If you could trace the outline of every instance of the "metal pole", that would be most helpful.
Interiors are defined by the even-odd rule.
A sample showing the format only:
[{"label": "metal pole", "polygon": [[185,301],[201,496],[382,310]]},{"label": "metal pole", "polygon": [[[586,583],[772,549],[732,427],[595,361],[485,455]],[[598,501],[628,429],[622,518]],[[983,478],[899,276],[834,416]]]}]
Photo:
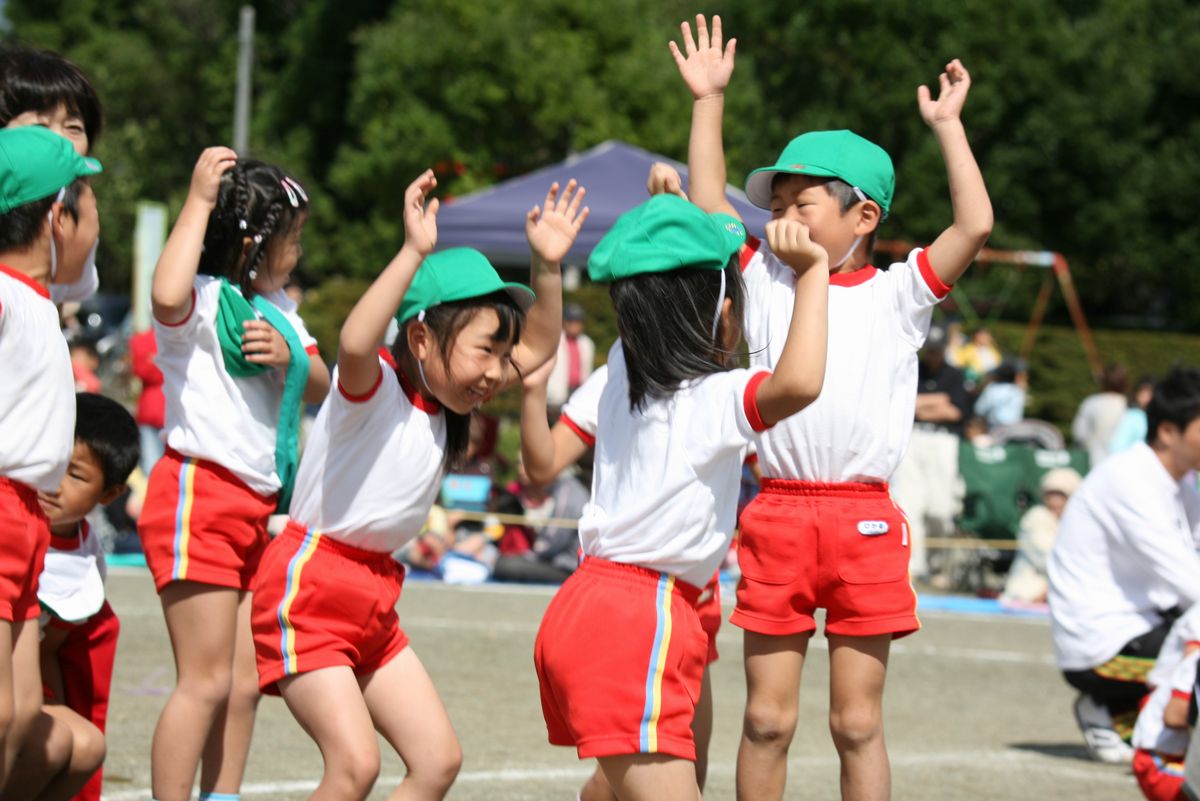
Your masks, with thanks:
[{"label": "metal pole", "polygon": [[233,140],[233,149],[241,155],[247,154],[249,144],[249,130],[251,99],[251,87],[255,17],[255,10],[251,5],[244,5],[240,11],[238,61]]}]

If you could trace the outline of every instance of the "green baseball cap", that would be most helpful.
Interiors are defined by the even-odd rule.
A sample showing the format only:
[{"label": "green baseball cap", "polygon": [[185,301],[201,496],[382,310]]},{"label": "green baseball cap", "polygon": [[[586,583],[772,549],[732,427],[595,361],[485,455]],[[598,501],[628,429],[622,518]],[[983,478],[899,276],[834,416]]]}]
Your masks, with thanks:
[{"label": "green baseball cap", "polygon": [[720,213],[708,214],[690,202],[674,195],[660,194],[622,214],[593,250],[588,262],[589,277],[595,282],[609,282],[642,274],[668,271],[683,268],[722,270],[745,241],[745,228],[736,218]]},{"label": "green baseball cap", "polygon": [[70,141],[42,126],[33,125],[0,130],[0,214],[5,214],[19,207],[54,195],[80,177],[95,175],[103,171],[99,161],[78,155]]},{"label": "green baseball cap", "polygon": [[772,179],[779,173],[808,175],[818,177],[837,178],[858,189],[870,199],[879,204],[885,216],[889,213],[895,186],[894,168],[891,158],[881,147],[848,130],[809,132],[793,139],[784,149],[774,166],[756,169],[748,176],[745,189],[748,199],[755,205],[762,208],[770,208]]},{"label": "green baseball cap", "polygon": [[470,248],[452,248],[429,255],[421,265],[401,303],[395,319],[402,325],[421,312],[443,303],[484,296],[499,291],[506,291],[522,310],[528,310],[535,300],[534,291],[522,284],[503,281],[486,257],[480,251]]}]

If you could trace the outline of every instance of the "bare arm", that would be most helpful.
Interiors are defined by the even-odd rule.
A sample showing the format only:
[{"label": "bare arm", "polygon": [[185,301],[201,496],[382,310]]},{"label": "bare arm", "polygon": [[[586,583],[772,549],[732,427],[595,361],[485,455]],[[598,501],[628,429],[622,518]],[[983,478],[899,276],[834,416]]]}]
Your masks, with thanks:
[{"label": "bare arm", "polygon": [[331,378],[329,369],[319,354],[309,354],[309,373],[303,397],[304,403],[319,403],[327,396],[330,387]]},{"label": "bare arm", "polygon": [[528,376],[524,382],[524,392],[521,415],[521,448],[522,462],[526,473],[534,484],[548,485],[568,466],[574,463],[586,453],[588,447],[575,432],[562,422],[558,422],[551,428],[548,422],[546,392],[547,381],[555,360],[551,359]]},{"label": "bare arm", "polygon": [[810,240],[807,226],[797,221],[778,219],[768,223],[766,229],[768,241],[772,251],[796,272],[795,299],[787,339],[773,373],[759,385],[756,397],[759,413],[764,423],[770,426],[798,412],[817,398],[823,385],[826,364],[828,323],[828,257],[823,248]]},{"label": "bare arm", "polygon": [[943,232],[928,249],[929,262],[937,276],[948,286],[958,281],[986,242],[993,225],[993,211],[983,178],[970,147],[961,119],[961,111],[970,87],[970,75],[956,58],[939,77],[940,84],[939,97],[934,102],[926,85],[917,88],[920,113],[937,138],[946,166],[954,220],[950,227]]},{"label": "bare arm", "polygon": [[726,167],[722,134],[724,106],[724,92],[733,71],[737,39],[731,39],[722,49],[722,32],[720,16],[713,16],[711,36],[703,15],[697,15],[695,40],[687,21],[680,23],[685,52],[681,53],[674,40],[668,44],[684,81],[694,97],[688,156],[690,200],[708,213],[720,212],[741,218],[726,196]]},{"label": "bare arm", "polygon": [[182,210],[161,253],[153,276],[151,297],[154,317],[166,324],[176,324],[185,319],[191,311],[193,285],[197,272],[209,217],[216,203],[221,176],[236,164],[237,154],[229,148],[213,147],[203,151],[195,166],[189,192]]},{"label": "bare arm", "polygon": [[380,372],[378,349],[384,338],[389,322],[393,318],[419,267],[436,243],[436,215],[440,201],[433,199],[426,204],[427,195],[437,185],[432,170],[427,170],[406,189],[404,202],[405,240],[400,250],[353,308],[341,330],[338,355],[339,383],[348,395],[363,395],[370,391],[378,379]]}]

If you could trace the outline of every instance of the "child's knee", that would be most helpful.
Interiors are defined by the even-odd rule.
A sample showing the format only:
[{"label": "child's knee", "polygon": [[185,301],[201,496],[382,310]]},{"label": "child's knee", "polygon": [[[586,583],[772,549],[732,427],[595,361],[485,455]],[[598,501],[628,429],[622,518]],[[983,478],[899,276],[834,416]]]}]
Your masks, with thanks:
[{"label": "child's knee", "polygon": [[103,763],[106,757],[106,742],[104,734],[92,724],[74,730],[74,738],[72,748],[71,764],[73,772],[90,775],[96,771]]},{"label": "child's knee", "polygon": [[326,765],[326,781],[331,781],[343,791],[337,794],[355,798],[366,798],[378,778],[381,767],[381,759],[378,747],[356,748],[345,750],[337,757],[336,761]]},{"label": "child's knee", "polygon": [[218,706],[229,701],[234,684],[233,679],[233,671],[229,668],[217,668],[204,671],[190,671],[181,675],[177,686],[177,690],[208,706]]},{"label": "child's knee", "polygon": [[420,765],[414,766],[410,774],[431,792],[440,796],[445,794],[453,784],[461,768],[462,762],[462,752],[459,743],[455,741],[441,748],[436,756],[429,759]]},{"label": "child's knee", "polygon": [[883,727],[881,708],[866,704],[831,709],[829,720],[831,734],[839,751],[857,750],[869,745],[882,737]]},{"label": "child's knee", "polygon": [[744,718],[744,735],[752,742],[762,744],[771,744],[786,748],[790,743],[794,734],[797,722],[797,710],[786,705],[782,705],[770,700],[751,699],[747,705]]}]

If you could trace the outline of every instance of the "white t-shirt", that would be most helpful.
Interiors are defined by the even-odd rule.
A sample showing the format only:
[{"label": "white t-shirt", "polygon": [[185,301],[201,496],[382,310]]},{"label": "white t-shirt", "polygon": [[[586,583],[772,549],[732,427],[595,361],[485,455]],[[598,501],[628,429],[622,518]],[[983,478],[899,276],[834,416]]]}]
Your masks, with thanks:
[{"label": "white t-shirt", "polygon": [[585,507],[580,522],[580,538],[584,555],[638,566],[673,575],[699,589],[708,582],[728,549],[735,523],[743,451],[756,434],[765,429],[756,406],[756,386],[769,375],[766,371],[738,369],[714,374],[686,383],[668,400],[648,400],[643,411],[630,410],[628,380],[622,348],[618,341],[609,353],[607,382],[600,398],[592,499]]},{"label": "white t-shirt", "polygon": [[600,398],[607,383],[609,365],[605,364],[596,369],[581,386],[576,389],[562,409],[559,419],[579,436],[587,445],[594,446],[597,430]]},{"label": "white t-shirt", "polygon": [[420,533],[439,491],[446,443],[446,419],[441,407],[422,398],[415,388],[404,386],[398,372],[380,359],[381,379],[367,395],[351,398],[342,391],[335,368],[332,387],[311,430],[299,468],[289,515],[293,520],[324,535],[361,549],[391,553]]},{"label": "white t-shirt", "polygon": [[1187,647],[1191,644],[1200,645],[1200,604],[1192,607],[1172,625],[1155,660],[1155,666],[1146,677],[1146,681],[1150,686],[1155,687],[1170,683],[1175,666],[1184,658]]},{"label": "white t-shirt", "polygon": [[1053,640],[1057,663],[1062,670],[1089,670],[1110,660],[1131,640],[1153,629],[1162,620],[1157,612],[1178,606],[1188,610],[1200,597],[1200,557],[1196,552],[1200,523],[1200,493],[1190,481],[1174,481],[1150,446],[1140,442],[1127,451],[1113,456],[1091,471],[1066,505],[1048,567]]},{"label": "white t-shirt", "polygon": [[1169,680],[1155,687],[1139,712],[1132,736],[1132,745],[1136,748],[1157,752],[1166,755],[1182,757],[1188,749],[1189,735],[1186,728],[1170,728],[1165,725],[1164,714],[1167,705],[1172,697],[1190,700],[1197,676],[1197,662],[1200,658],[1200,650],[1196,650],[1176,662],[1171,670]]},{"label": "white t-shirt", "polygon": [[[881,482],[890,479],[904,454],[913,425],[917,384],[917,354],[928,332],[934,305],[950,291],[933,272],[924,249],[916,249],[903,261],[884,271],[868,266],[851,273],[830,275],[827,367],[822,390],[816,401],[758,438],[757,451],[766,477],[828,482],[862,481]],[[774,369],[782,353],[794,308],[795,273],[768,250],[766,244],[750,236],[742,254],[743,273],[748,290],[745,331],[753,367]]]},{"label": "white t-shirt", "polygon": [[0,382],[0,476],[46,492],[55,492],[65,474],[73,449],[76,406],[75,389],[67,343],[61,333],[58,311],[51,301],[48,290],[22,273],[0,264],[0,363],[4,368],[4,380]]},{"label": "white t-shirt", "polygon": [[[192,307],[184,321],[170,325],[155,319],[154,327],[158,348],[156,363],[164,375],[165,415],[165,442],[182,455],[215,462],[227,468],[259,495],[272,495],[282,486],[275,470],[276,433],[284,382],[284,370],[273,369],[254,377],[234,378],[226,370],[215,324],[219,307],[220,279],[198,274],[194,283]],[[291,300],[280,290],[263,295],[289,319],[309,354],[315,352],[316,342],[308,333]]]},{"label": "white t-shirt", "polygon": [[1072,424],[1072,436],[1077,442],[1088,450],[1091,467],[1095,467],[1109,455],[1109,445],[1116,428],[1128,407],[1127,399],[1119,393],[1111,392],[1103,392],[1090,395],[1082,401]]},{"label": "white t-shirt", "polygon": [[81,622],[100,611],[104,602],[104,580],[106,576],[106,565],[99,537],[94,535],[86,521],[80,521],[77,539],[70,540],[53,537],[46,555],[43,571],[39,577],[38,594],[39,603],[50,610],[56,617],[69,622]]}]

